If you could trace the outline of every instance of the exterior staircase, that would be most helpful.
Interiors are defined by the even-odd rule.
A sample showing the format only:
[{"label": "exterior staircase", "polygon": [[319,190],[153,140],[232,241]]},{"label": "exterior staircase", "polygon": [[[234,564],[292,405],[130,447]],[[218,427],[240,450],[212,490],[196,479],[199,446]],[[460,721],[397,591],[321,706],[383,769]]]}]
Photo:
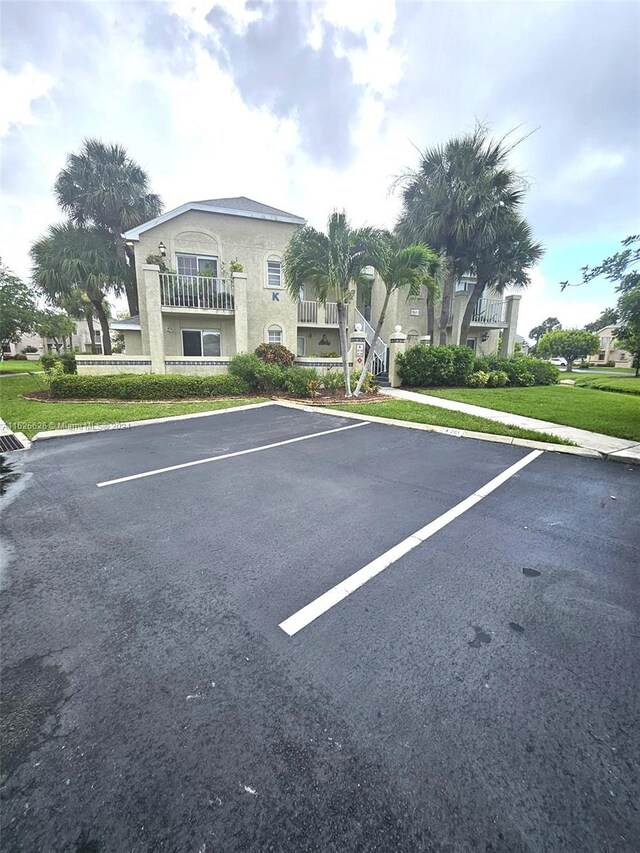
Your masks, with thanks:
[{"label": "exterior staircase", "polygon": [[[388,384],[388,348],[386,342],[380,337],[375,346],[371,367],[371,371],[380,385]],[[355,313],[355,323],[361,325],[365,335],[367,344],[371,347],[375,334],[375,330],[360,311],[356,308]]]}]

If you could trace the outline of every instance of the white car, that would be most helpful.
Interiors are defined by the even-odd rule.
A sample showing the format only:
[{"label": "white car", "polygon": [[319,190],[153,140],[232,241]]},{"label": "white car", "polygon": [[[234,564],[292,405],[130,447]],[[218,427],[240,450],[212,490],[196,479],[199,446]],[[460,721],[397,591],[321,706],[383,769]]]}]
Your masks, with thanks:
[{"label": "white car", "polygon": [[553,357],[548,360],[552,364],[559,367],[566,367],[567,363],[566,359],[562,357]]}]

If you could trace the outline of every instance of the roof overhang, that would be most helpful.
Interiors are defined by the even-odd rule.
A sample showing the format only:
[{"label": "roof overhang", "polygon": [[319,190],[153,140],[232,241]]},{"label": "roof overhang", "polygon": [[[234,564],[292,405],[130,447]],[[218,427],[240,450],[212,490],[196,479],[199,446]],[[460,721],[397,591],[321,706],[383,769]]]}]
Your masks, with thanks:
[{"label": "roof overhang", "polygon": [[142,234],[186,212],[197,211],[264,220],[280,222],[289,224],[306,225],[306,220],[298,216],[275,215],[250,211],[230,209],[203,204],[195,202],[190,202],[167,212],[141,225],[127,231],[123,235],[124,239],[137,242]]},{"label": "roof overhang", "polygon": [[110,323],[109,328],[118,331],[141,331],[141,324],[132,324],[124,322],[116,322]]}]

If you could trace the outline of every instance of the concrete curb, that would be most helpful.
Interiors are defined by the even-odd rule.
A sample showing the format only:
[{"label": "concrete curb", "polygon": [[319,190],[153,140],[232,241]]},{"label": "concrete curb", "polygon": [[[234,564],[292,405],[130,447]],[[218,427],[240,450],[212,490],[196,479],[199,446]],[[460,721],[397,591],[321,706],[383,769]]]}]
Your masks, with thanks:
[{"label": "concrete curb", "polygon": [[80,427],[76,429],[51,430],[38,433],[30,440],[30,444],[40,441],[57,438],[90,434],[95,433],[164,423],[225,414],[231,412],[244,411],[274,405],[274,401],[269,400],[264,402],[239,406],[232,406],[227,408],[179,415],[109,424],[100,424],[88,427]]},{"label": "concrete curb", "polygon": [[307,412],[312,412],[394,426],[442,434],[452,436],[505,444],[589,458],[602,459],[604,455],[597,451],[585,448],[568,446],[508,436],[477,432],[395,419],[366,415],[323,407],[309,406],[285,400],[276,400],[277,404],[286,407],[293,408]]}]

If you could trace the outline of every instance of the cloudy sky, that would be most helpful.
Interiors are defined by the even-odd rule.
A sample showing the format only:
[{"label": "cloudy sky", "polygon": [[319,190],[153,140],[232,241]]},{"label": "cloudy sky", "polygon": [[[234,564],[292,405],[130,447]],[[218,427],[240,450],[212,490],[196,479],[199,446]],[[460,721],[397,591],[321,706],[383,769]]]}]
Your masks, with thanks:
[{"label": "cloudy sky", "polygon": [[3,195],[0,254],[24,279],[29,277],[28,247],[50,224],[60,220],[51,189],[67,153],[78,149],[84,136],[120,142],[148,172],[167,209],[191,200],[242,194],[304,216],[320,228],[333,208],[346,208],[354,224],[393,225],[400,205],[390,189],[396,175],[417,164],[417,151],[472,128],[476,119],[488,123],[497,136],[515,127],[529,136],[516,150],[515,161],[531,182],[525,212],[547,252],[522,303],[520,333],[553,314],[567,326],[582,325],[615,301],[612,287],[603,283],[560,292],[559,281],[578,278],[579,268],[614,252],[623,236],[640,231],[640,72],[638,62],[640,6],[637,2],[521,2],[366,0],[172,0],[149,2],[1,2],[2,57],[0,119]]}]

